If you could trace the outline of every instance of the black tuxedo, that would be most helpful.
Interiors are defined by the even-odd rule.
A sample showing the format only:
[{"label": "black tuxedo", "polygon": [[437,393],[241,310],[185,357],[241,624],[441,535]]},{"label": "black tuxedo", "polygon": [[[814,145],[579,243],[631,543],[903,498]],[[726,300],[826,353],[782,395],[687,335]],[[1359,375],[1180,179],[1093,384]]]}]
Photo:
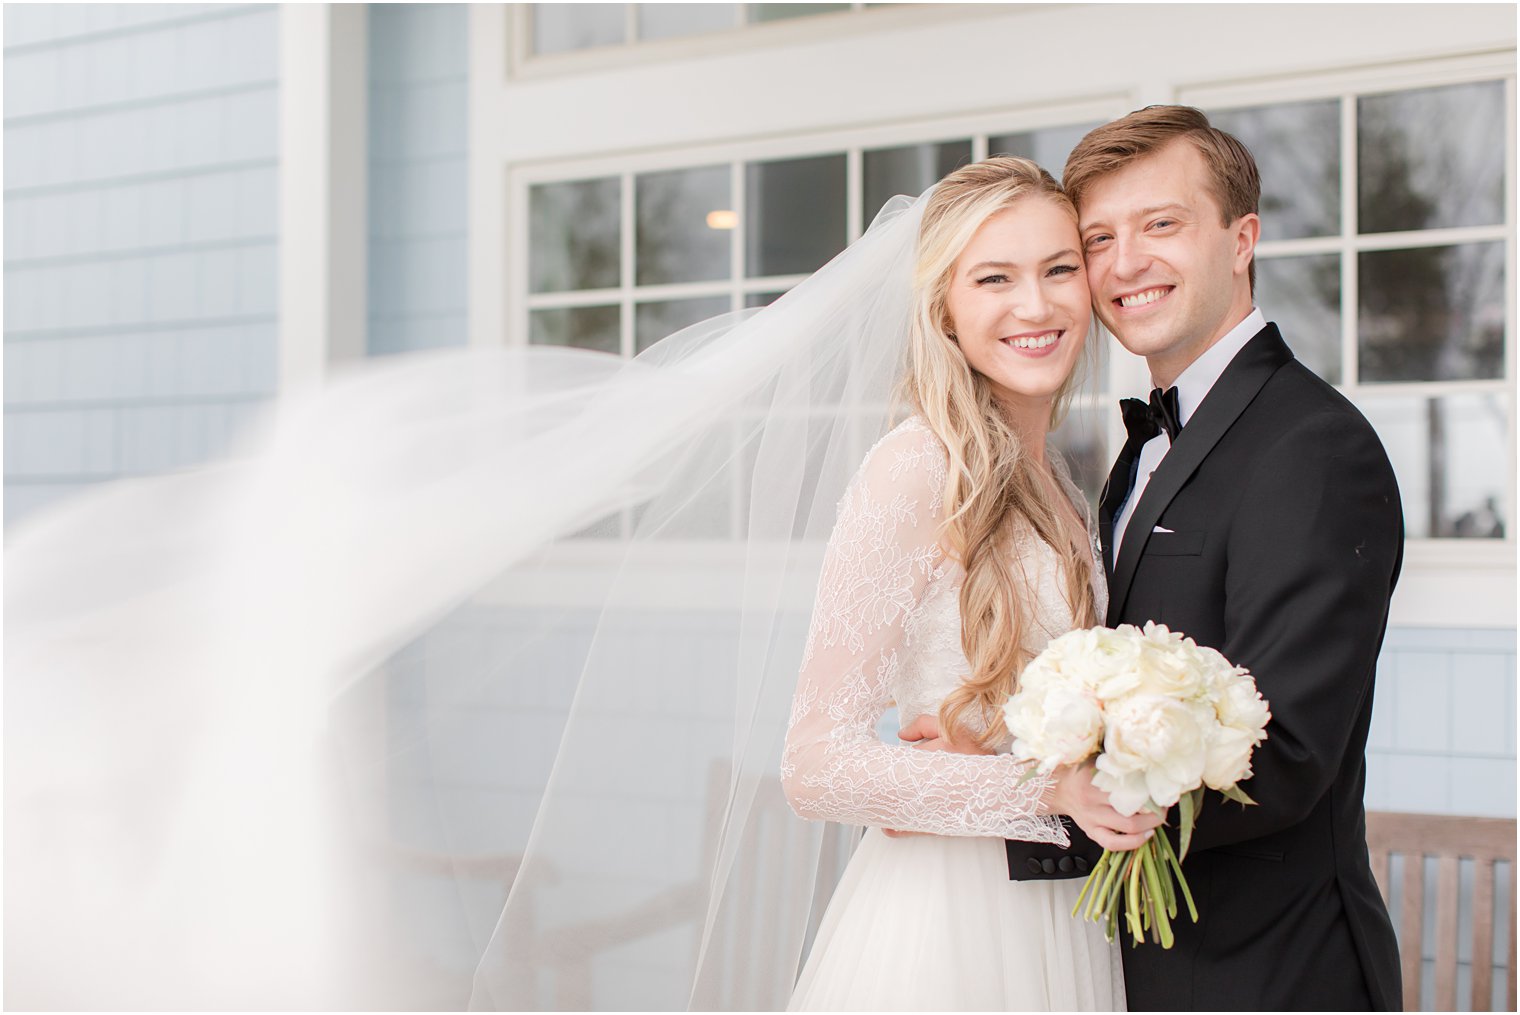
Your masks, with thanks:
[{"label": "black tuxedo", "polygon": [[[1391,466],[1373,430],[1354,405],[1295,360],[1271,323],[1246,343],[1206,396],[1151,476],[1127,527],[1110,579],[1108,624],[1162,622],[1251,670],[1272,711],[1267,739],[1253,757],[1254,776],[1241,786],[1258,804],[1244,808],[1208,792],[1184,867],[1200,912],[1198,925],[1179,917],[1174,948],[1123,945],[1128,1006],[1133,1010],[1402,1009],[1397,941],[1368,863],[1364,810],[1365,756],[1375,669],[1402,555],[1402,512]],[[1009,844],[1011,875],[1029,867],[1022,844]],[[1108,560],[1113,518],[1099,519]],[[1082,836],[1072,848],[1091,857],[1095,848]],[[1130,483],[1122,461],[1109,483]]]}]

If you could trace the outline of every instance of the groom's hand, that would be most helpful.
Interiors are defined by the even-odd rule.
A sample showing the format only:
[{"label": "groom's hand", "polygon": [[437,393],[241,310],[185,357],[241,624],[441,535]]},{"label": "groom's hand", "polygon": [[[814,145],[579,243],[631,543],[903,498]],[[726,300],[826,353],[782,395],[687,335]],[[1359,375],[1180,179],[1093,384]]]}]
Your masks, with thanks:
[{"label": "groom's hand", "polygon": [[[898,736],[903,742],[921,750],[935,750],[974,755],[988,755],[996,753],[974,742],[956,741],[942,736],[942,731],[936,716],[926,713],[899,730]],[[895,838],[911,836],[925,833],[884,829],[885,835]]]},{"label": "groom's hand", "polygon": [[1106,849],[1121,851],[1134,850],[1152,837],[1154,829],[1162,823],[1163,815],[1143,811],[1132,816],[1122,815],[1110,805],[1107,793],[1092,784],[1094,769],[1091,763],[1057,769],[1054,782],[1044,798],[1049,813],[1068,815],[1095,842]]}]

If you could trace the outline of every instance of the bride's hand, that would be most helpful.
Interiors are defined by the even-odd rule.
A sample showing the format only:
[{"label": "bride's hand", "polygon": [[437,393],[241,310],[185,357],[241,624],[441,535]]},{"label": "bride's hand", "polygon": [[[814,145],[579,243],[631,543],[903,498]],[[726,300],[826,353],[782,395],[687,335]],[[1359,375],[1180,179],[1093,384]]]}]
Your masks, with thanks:
[{"label": "bride's hand", "polygon": [[1043,798],[1048,813],[1068,815],[1095,842],[1106,849],[1124,851],[1136,849],[1152,836],[1156,827],[1162,823],[1163,815],[1143,811],[1132,816],[1122,815],[1110,805],[1107,793],[1092,784],[1094,769],[1091,763],[1057,769],[1051,786]]}]

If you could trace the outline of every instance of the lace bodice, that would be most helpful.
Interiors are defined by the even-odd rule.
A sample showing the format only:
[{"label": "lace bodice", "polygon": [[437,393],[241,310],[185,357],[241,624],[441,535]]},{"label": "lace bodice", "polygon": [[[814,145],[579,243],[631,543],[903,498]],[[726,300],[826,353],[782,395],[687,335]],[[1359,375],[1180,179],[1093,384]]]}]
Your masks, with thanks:
[{"label": "lace bodice", "polygon": [[[1038,776],[1024,780],[1024,768],[1007,755],[967,756],[880,742],[874,726],[895,700],[903,723],[930,712],[971,672],[961,646],[959,598],[964,572],[937,542],[948,455],[927,425],[915,416],[897,427],[871,450],[840,503],[838,519],[827,550],[782,761],[782,779],[793,808],[803,817],[948,835],[989,836],[1066,844],[1066,835],[1055,819],[1037,814],[1048,780]],[[1025,647],[1033,654],[1073,625],[1056,552],[1031,534],[1016,537],[1010,567],[1022,569],[1035,596]],[[1094,581],[1100,617],[1107,606],[1101,567],[1095,554]]]}]

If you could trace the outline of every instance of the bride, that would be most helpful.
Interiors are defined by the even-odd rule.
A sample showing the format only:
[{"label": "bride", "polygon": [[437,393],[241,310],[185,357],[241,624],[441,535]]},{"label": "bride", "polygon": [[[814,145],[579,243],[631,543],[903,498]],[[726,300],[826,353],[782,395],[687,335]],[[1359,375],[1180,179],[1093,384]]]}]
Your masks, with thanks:
[{"label": "bride", "polygon": [[[1091,310],[1073,209],[1051,177],[1026,159],[996,158],[955,171],[939,183],[922,213],[903,399],[915,412],[873,447],[845,495],[825,561],[781,768],[787,798],[802,817],[869,826],[831,902],[790,1005],[793,1010],[1112,1010],[1124,1007],[1119,955],[1096,926],[1070,915],[1081,880],[1009,882],[1003,838],[1066,843],[1054,813],[1071,812],[1076,802],[1064,800],[1065,776],[1028,778],[1008,755],[970,756],[883,744],[873,728],[893,700],[903,724],[931,714],[963,749],[993,751],[1010,740],[999,712],[1024,665],[1053,637],[1101,618],[1107,596],[1081,497],[1046,451],[1047,431],[1063,410],[1089,332]],[[1133,847],[1154,821],[1132,822],[1110,811],[1098,823],[1127,830],[1116,845]],[[883,828],[928,835],[888,837]]]}]

